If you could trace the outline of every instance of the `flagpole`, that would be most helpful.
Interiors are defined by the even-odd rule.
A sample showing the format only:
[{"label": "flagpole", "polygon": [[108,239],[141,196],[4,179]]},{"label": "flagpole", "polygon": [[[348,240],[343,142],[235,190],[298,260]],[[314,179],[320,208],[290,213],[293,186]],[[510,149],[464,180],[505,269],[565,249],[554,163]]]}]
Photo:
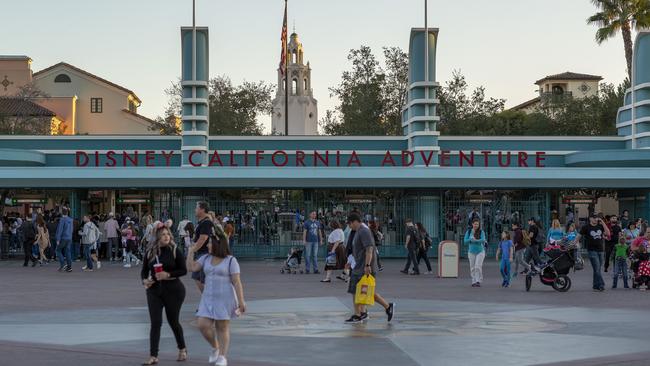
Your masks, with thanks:
[{"label": "flagpole", "polygon": [[[288,120],[289,108],[288,98],[289,92],[289,76],[288,74],[289,58],[287,54],[288,52],[288,37],[284,39],[286,44],[285,49],[285,90],[285,136],[289,136],[289,124]],[[288,0],[285,0],[285,21],[287,20],[287,16]]]}]

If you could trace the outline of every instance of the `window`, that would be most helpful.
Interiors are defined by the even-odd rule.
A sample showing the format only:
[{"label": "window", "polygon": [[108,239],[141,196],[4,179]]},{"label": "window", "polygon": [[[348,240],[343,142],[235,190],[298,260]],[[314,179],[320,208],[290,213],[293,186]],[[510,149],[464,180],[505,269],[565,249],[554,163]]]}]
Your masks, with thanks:
[{"label": "window", "polygon": [[103,111],[103,98],[91,98],[91,113],[102,113]]},{"label": "window", "polygon": [[130,112],[137,113],[137,106],[135,102],[131,100],[130,100],[128,104],[128,109]]},{"label": "window", "polygon": [[307,91],[308,91],[308,81],[306,77],[304,80],[304,90]]},{"label": "window", "polygon": [[71,81],[70,77],[68,75],[64,74],[60,74],[56,76],[54,82],[57,83],[70,83]]},{"label": "window", "polygon": [[297,79],[293,79],[292,91],[292,95],[296,95],[298,91],[298,81]]}]

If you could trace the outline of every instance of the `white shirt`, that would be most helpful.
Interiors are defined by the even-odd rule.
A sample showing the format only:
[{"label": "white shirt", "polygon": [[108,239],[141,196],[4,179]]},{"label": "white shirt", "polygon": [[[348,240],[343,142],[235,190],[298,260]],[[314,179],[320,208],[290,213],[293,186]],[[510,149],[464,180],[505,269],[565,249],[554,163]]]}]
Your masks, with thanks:
[{"label": "white shirt", "polygon": [[345,243],[345,235],[342,229],[338,228],[331,232],[328,237],[328,243],[332,243],[331,244],[339,242]]},{"label": "white shirt", "polygon": [[188,236],[188,232],[185,230],[185,226],[189,223],[189,220],[185,219],[184,219],[180,221],[177,228],[177,231],[180,237],[184,237]]}]

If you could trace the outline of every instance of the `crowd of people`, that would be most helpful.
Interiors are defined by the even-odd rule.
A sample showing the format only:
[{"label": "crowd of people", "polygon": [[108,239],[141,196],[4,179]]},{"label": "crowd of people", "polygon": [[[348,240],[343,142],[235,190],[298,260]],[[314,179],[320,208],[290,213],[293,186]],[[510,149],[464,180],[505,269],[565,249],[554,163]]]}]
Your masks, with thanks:
[{"label": "crowd of people", "polygon": [[[615,215],[592,214],[581,226],[570,218],[564,226],[558,218],[554,218],[546,233],[536,218],[529,218],[527,227],[514,221],[510,230],[503,230],[496,252],[496,259],[499,264],[503,287],[509,287],[512,281],[519,274],[537,274],[547,266],[544,253],[550,250],[560,250],[571,251],[575,269],[581,269],[585,266],[581,254],[586,252],[593,271],[592,287],[594,291],[603,292],[606,286],[603,273],[613,269],[611,289],[618,288],[618,280],[622,277],[624,288],[629,288],[629,280],[628,268],[632,271],[632,286],[645,291],[650,283],[650,262],[648,258],[648,246],[650,242],[650,228],[644,219],[630,219],[628,211],[624,211],[621,216]],[[480,287],[483,280],[483,263],[489,245],[480,220],[475,218],[463,237],[464,241],[467,245],[472,287]],[[410,254],[407,263],[411,263]]]},{"label": "crowd of people", "polygon": [[[0,219],[0,231],[7,240],[5,247],[24,252],[24,266],[42,266],[52,261],[59,261],[59,272],[71,272],[75,261],[84,261],[82,271],[101,270],[102,261],[120,263],[125,267],[140,266],[151,321],[150,340],[150,356],[145,365],[157,364],[163,310],[176,339],[178,350],[178,361],[185,361],[188,356],[181,323],[179,319],[186,293],[185,287],[179,279],[189,272],[202,296],[196,315],[200,332],[212,348],[208,361],[216,365],[226,365],[230,341],[229,322],[246,311],[239,263],[232,253],[232,240],[235,230],[231,217],[211,212],[206,202],[198,202],[195,209],[196,225],[185,216],[177,225],[167,216],[155,221],[149,213],[139,217],[126,214],[85,215],[79,220],[73,219],[67,206],[42,212],[38,210],[26,217],[9,214]],[[504,226],[495,251],[503,287],[508,287],[519,274],[537,274],[547,266],[545,252],[552,249],[572,251],[576,268],[585,266],[582,256],[585,252],[593,270],[592,290],[602,292],[606,286],[603,272],[612,272],[612,288],[617,288],[620,278],[624,288],[636,287],[644,291],[650,284],[650,228],[644,219],[632,219],[626,210],[620,215],[592,214],[586,222],[576,223],[571,216],[564,225],[554,216],[547,230],[534,218],[528,219],[527,226],[515,220],[508,229]],[[314,211],[301,221],[299,227],[302,232],[303,248],[293,248],[286,265],[299,265],[304,251],[304,273],[320,274],[319,247],[326,246],[323,283],[331,283],[335,272],[341,272],[335,277],[348,283],[348,292],[354,296],[358,284],[364,276],[375,275],[383,269],[379,255],[384,236],[382,229],[373,217],[353,210],[344,217],[331,217],[327,222]],[[433,240],[422,223],[405,219],[404,246],[407,256],[402,274],[420,276],[420,263],[424,261],[427,275],[433,273],[428,255]],[[462,239],[467,252],[472,287],[481,287],[484,280],[483,264],[489,245],[480,215],[475,215]],[[353,301],[354,313],[344,322],[355,323],[367,321],[367,308]],[[395,313],[395,303],[387,301],[375,290],[373,299],[383,307],[390,323]]]}]

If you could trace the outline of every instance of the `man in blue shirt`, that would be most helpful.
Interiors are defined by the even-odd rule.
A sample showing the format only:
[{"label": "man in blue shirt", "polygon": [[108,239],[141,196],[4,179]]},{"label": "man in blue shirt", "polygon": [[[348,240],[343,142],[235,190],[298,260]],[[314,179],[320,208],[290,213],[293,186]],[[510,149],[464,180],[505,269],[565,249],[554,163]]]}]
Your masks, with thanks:
[{"label": "man in blue shirt", "polygon": [[318,248],[321,242],[322,242],[321,225],[317,219],[317,215],[315,211],[311,211],[309,220],[308,218],[304,223],[303,240],[305,247],[305,252],[306,256],[305,260],[306,268],[306,273],[310,274],[310,265],[311,263],[315,275],[319,273],[317,261]]},{"label": "man in blue shirt", "polygon": [[[73,220],[69,216],[69,209],[64,207],[62,210],[62,216],[59,221],[56,232],[56,244],[57,242],[56,252],[60,265],[58,271],[72,272],[72,260],[71,251],[73,227]],[[64,260],[64,254],[65,256],[65,263]]]}]

